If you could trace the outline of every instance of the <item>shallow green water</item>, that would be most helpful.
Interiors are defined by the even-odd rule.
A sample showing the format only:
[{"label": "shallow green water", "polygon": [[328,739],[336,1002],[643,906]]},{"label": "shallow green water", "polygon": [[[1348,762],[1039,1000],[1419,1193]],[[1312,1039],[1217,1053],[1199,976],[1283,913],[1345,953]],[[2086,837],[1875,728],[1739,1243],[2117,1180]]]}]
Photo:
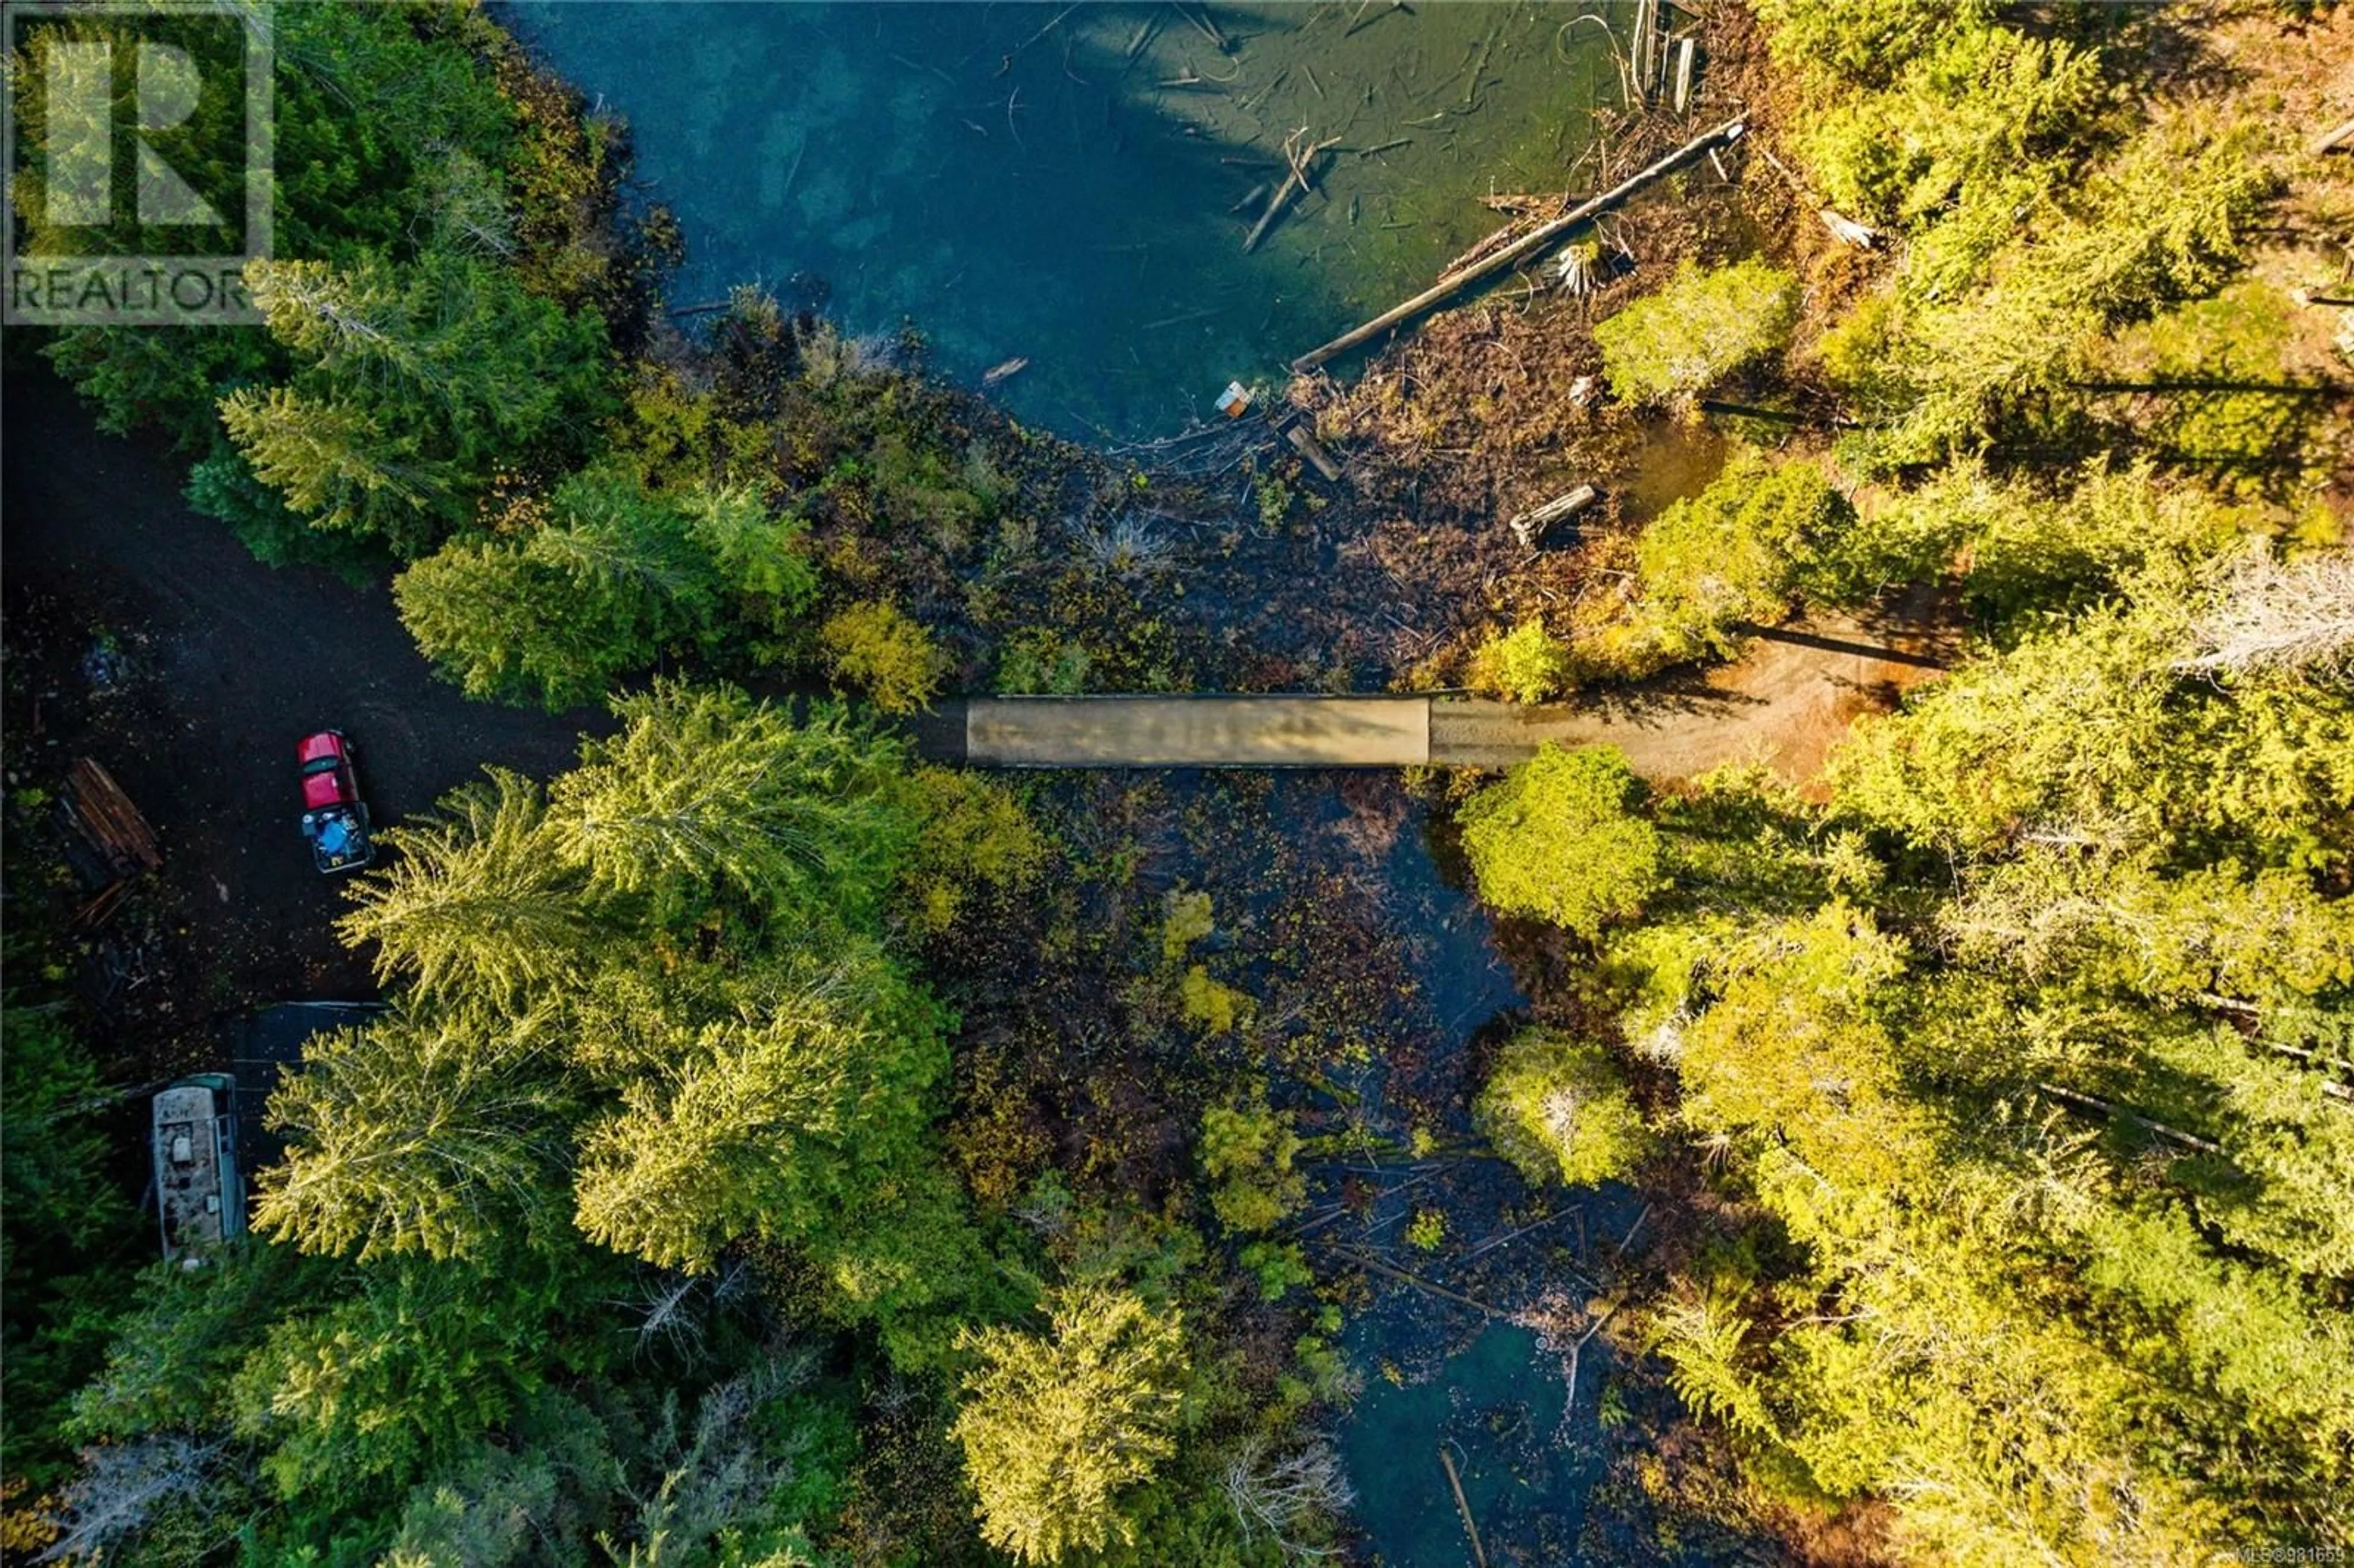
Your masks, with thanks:
[{"label": "shallow green water", "polygon": [[1554,1440],[1564,1412],[1567,1385],[1528,1330],[1500,1323],[1489,1325],[1427,1381],[1395,1386],[1375,1375],[1340,1431],[1341,1455],[1360,1494],[1354,1518],[1388,1568],[1444,1568],[1470,1560],[1468,1538],[1437,1451],[1448,1446],[1473,1519],[1483,1531],[1483,1543],[1522,1561],[1519,1513],[1566,1501],[1568,1472],[1580,1468]]},{"label": "shallow green water", "polygon": [[[561,72],[631,122],[642,175],[685,225],[691,255],[673,303],[698,304],[753,279],[792,299],[796,274],[830,285],[829,310],[855,333],[888,333],[911,319],[931,340],[938,369],[965,382],[1015,356],[1031,363],[999,389],[1017,416],[1074,434],[1152,434],[1206,412],[1228,379],[1278,376],[1287,360],[1426,285],[1447,260],[1503,221],[1478,199],[1490,192],[1584,190],[1591,109],[1618,93],[1600,4],[1413,4],[1158,5],[616,4],[535,0],[505,12]],[[1282,171],[1284,138],[1304,126],[1308,142],[1337,138],[1312,195],[1294,205],[1251,255],[1242,242]]]}]

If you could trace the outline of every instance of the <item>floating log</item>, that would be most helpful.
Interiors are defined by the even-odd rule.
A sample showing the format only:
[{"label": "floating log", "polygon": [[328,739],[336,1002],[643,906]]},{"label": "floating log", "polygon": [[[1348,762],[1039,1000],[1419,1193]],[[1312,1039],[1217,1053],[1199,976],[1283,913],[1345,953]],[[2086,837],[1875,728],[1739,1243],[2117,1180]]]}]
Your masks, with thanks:
[{"label": "floating log", "polygon": [[1471,1547],[1477,1568],[1487,1568],[1487,1562],[1478,1531],[1451,1455],[1442,1443],[1437,1451],[1447,1478]]},{"label": "floating log", "polygon": [[1633,28],[1632,51],[1632,72],[1637,98],[1644,104],[1651,103],[1659,94],[1668,71],[1667,32],[1668,20],[1659,0],[1638,0]]},{"label": "floating log", "polygon": [[984,387],[993,388],[1027,368],[1031,361],[1025,356],[1015,356],[997,364],[984,372],[981,380]]},{"label": "floating log", "polygon": [[1363,15],[1370,7],[1370,0],[1366,4],[1361,5],[1357,14],[1341,36],[1344,39],[1352,36],[1363,27],[1382,19],[1394,12],[1410,10],[1406,0],[1392,0],[1392,4],[1385,9],[1377,13],[1369,19]]},{"label": "floating log", "polygon": [[1630,48],[1630,79],[1636,96],[1648,101],[1650,60],[1657,23],[1657,0],[1637,0],[1631,31]]},{"label": "floating log", "polygon": [[1479,1311],[1492,1319],[1510,1321],[1511,1315],[1487,1303],[1409,1273],[1357,1250],[1334,1245],[1332,1250],[1348,1262],[1435,1297],[1450,1300]]},{"label": "floating log", "polygon": [[1736,118],[1655,161],[1610,190],[1536,228],[1515,241],[1350,332],[1291,362],[1292,371],[1302,374],[1446,301],[1469,284],[1494,273],[1551,245],[1570,229],[1625,200],[1629,195],[1713,148],[1737,141],[1745,131],[1745,121]]},{"label": "floating log", "polygon": [[1599,493],[1592,484],[1581,484],[1573,490],[1541,505],[1517,514],[1510,519],[1508,525],[1525,548],[1535,548],[1551,524],[1575,515],[1597,499]]},{"label": "floating log", "polygon": [[1341,478],[1341,470],[1330,452],[1315,437],[1305,423],[1293,423],[1285,432],[1286,438],[1319,472],[1326,481],[1336,482]]},{"label": "floating log", "polygon": [[120,879],[159,869],[164,860],[154,830],[107,770],[87,756],[77,760],[69,769],[58,800],[61,816],[102,859],[112,877]]}]

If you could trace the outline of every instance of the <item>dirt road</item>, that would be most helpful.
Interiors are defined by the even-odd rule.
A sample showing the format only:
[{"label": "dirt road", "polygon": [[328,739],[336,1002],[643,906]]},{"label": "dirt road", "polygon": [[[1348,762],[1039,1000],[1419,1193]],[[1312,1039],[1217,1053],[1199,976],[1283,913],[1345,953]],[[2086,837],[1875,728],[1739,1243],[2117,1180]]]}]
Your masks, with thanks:
[{"label": "dirt road", "polygon": [[1781,628],[1757,630],[1740,661],[1692,674],[1671,677],[1617,693],[1587,694],[1572,704],[1529,707],[1496,703],[1438,703],[1432,708],[1430,739],[1432,761],[1478,767],[1509,767],[1548,740],[1566,747],[1607,744],[1623,749],[1636,771],[1654,779],[1690,777],[1726,764],[1759,763],[1804,787],[1859,715],[1891,708],[1903,690],[1940,670],[1951,657],[1950,631],[1924,595],[1873,614],[1825,616]]},{"label": "dirt road", "polygon": [[343,727],[358,747],[362,789],[379,822],[398,821],[493,762],[545,777],[574,760],[578,731],[599,725],[595,712],[556,716],[472,702],[433,674],[398,620],[386,585],[357,590],[323,571],[262,567],[215,520],[193,514],[180,495],[186,461],[154,442],[103,436],[68,388],[44,370],[11,365],[1,380],[0,560],[12,670],[7,753],[12,784],[56,773],[70,757],[89,754],[111,769],[155,827],[164,843],[164,927],[186,942],[131,1012],[152,1022],[159,1001],[172,1002],[165,1027],[197,1032],[202,1022],[260,1000],[372,995],[366,968],[335,942],[328,924],[341,905],[334,884],[313,870],[297,827],[293,742],[307,729]]}]

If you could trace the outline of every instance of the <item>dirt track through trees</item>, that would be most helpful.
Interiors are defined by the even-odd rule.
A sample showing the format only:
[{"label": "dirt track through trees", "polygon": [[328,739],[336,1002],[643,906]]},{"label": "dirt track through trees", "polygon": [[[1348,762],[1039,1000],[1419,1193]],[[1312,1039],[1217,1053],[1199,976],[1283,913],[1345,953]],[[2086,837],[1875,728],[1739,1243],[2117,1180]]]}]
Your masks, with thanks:
[{"label": "dirt track through trees", "polygon": [[[336,884],[313,871],[298,828],[293,742],[309,729],[343,727],[357,747],[362,789],[380,824],[418,812],[491,763],[545,777],[574,760],[579,731],[601,726],[596,712],[553,715],[473,702],[435,677],[398,621],[384,582],[360,590],[321,570],[263,567],[217,521],[191,512],[180,493],[187,461],[155,440],[107,437],[61,381],[13,352],[0,387],[0,429],[6,445],[0,556],[15,679],[28,686],[11,704],[10,768],[34,774],[60,772],[72,757],[90,754],[110,769],[159,832],[165,858],[157,891],[192,946],[196,973],[175,972],[173,1017],[190,1026],[254,1001],[373,994],[366,966],[335,941]],[[89,652],[110,633],[121,654],[93,681]]]}]

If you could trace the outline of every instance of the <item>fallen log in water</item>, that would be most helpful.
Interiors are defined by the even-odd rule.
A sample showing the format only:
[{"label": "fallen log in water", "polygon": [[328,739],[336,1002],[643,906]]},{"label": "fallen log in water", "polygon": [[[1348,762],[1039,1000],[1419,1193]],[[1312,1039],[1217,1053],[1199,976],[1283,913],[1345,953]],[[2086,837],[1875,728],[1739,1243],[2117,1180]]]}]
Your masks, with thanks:
[{"label": "fallen log in water", "polygon": [[1626,199],[1629,195],[1704,153],[1739,139],[1745,130],[1745,122],[1736,118],[1657,160],[1618,185],[1549,222],[1377,317],[1291,362],[1292,371],[1301,374],[1439,304],[1472,282],[1493,274],[1553,243],[1572,228]]},{"label": "fallen log in water", "polygon": [[1286,141],[1283,151],[1291,170],[1243,243],[1245,254],[1254,251],[1296,194],[1304,196],[1311,187],[1314,160],[1341,142],[1337,137],[1299,149],[1306,132],[1305,126]]},{"label": "fallen log in water", "polygon": [[1437,1451],[1467,1533],[1477,1568],[1488,1568],[1482,1544],[1456,1466],[1447,1449],[1443,1444]]}]

